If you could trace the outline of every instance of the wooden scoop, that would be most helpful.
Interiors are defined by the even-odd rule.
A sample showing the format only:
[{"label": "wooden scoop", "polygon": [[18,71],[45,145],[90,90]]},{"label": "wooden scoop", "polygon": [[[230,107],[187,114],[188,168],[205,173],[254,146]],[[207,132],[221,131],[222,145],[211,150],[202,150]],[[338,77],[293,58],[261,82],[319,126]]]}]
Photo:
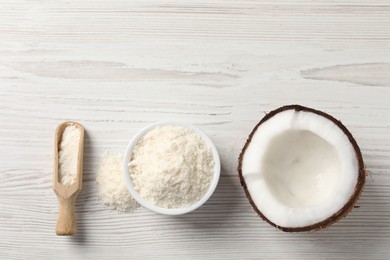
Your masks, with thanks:
[{"label": "wooden scoop", "polygon": [[[68,122],[61,123],[57,128],[55,134],[54,166],[53,183],[53,189],[57,196],[59,203],[59,212],[56,230],[56,235],[72,235],[76,233],[76,226],[75,209],[76,199],[78,195],[82,188],[83,166],[84,140],[84,127],[80,124],[76,122]],[[75,125],[80,131],[80,139],[78,153],[77,164],[77,168],[76,179],[74,183],[70,185],[64,185],[59,182],[59,149],[62,135],[66,127],[71,125]]]}]

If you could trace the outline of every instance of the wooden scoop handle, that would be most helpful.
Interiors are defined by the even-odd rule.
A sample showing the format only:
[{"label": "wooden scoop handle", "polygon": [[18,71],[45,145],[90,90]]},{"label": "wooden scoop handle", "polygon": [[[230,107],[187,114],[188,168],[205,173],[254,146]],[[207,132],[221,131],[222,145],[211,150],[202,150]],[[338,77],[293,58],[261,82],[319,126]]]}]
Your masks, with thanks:
[{"label": "wooden scoop handle", "polygon": [[59,198],[59,211],[57,224],[56,229],[56,234],[59,235],[72,235],[76,233],[76,224],[75,211],[75,207],[76,199],[72,197],[68,198],[70,199],[65,199]]}]

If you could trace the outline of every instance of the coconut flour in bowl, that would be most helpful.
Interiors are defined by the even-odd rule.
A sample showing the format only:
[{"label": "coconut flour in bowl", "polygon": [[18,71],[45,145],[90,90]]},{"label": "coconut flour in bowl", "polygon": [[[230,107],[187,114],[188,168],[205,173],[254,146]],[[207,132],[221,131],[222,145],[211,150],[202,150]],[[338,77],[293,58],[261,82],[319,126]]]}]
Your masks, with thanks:
[{"label": "coconut flour in bowl", "polygon": [[183,126],[177,125],[162,125],[154,128],[145,134],[138,142],[134,148],[128,165],[132,181],[136,190],[143,198],[156,206],[163,208],[184,208],[189,207],[202,199],[208,190],[213,177],[215,164],[211,148],[200,135],[193,130]]}]

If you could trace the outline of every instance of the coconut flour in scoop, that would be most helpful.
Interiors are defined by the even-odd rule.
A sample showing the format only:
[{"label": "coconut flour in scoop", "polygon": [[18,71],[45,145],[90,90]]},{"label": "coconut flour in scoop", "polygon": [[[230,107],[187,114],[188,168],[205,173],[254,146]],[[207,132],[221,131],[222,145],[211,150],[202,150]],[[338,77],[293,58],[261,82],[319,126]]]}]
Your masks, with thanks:
[{"label": "coconut flour in scoop", "polygon": [[183,208],[188,207],[199,201],[205,194],[209,188],[213,175],[215,164],[210,146],[204,141],[202,137],[191,129],[182,126],[174,125],[163,125],[155,128],[148,132],[138,143],[135,147],[132,154],[129,165],[130,174],[136,190],[144,199],[159,207],[166,208]]}]

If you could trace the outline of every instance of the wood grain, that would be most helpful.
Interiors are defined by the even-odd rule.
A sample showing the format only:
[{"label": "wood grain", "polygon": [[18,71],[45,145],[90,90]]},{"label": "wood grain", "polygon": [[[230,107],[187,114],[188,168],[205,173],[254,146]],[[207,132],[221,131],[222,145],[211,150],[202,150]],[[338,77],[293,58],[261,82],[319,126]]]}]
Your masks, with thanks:
[{"label": "wood grain", "polygon": [[[89,0],[85,1],[5,0],[0,2],[0,175],[0,259],[157,259],[254,259],[390,259],[390,225],[390,5],[388,1],[310,1],[306,0],[250,1],[215,0],[211,1],[117,1]],[[280,106],[294,103],[312,107],[331,114],[342,121],[354,135],[362,151],[369,177],[359,204],[347,217],[325,231],[308,234],[286,234],[276,230],[257,217],[246,200],[236,172],[238,154],[249,132],[265,113]],[[220,153],[223,171],[220,183],[215,193],[205,206],[191,214],[175,218],[157,215],[141,208],[132,214],[118,214],[103,207],[97,199],[95,179],[99,157],[105,149],[123,151],[131,137],[144,125],[161,119],[182,120],[198,125],[211,136]],[[78,121],[86,127],[83,189],[76,204],[78,233],[74,238],[56,237],[54,230],[58,208],[56,197],[51,188],[54,127],[66,120]]]}]

